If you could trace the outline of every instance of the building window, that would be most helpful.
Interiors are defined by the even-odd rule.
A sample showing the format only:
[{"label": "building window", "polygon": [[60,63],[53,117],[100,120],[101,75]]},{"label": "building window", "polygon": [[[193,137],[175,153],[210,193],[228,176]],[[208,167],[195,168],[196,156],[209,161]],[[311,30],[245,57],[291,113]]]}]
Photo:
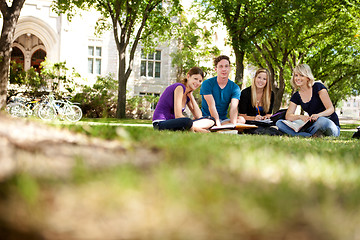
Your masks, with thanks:
[{"label": "building window", "polygon": [[97,46],[88,46],[88,73],[94,74],[101,75],[101,71],[102,55],[102,48]]},{"label": "building window", "polygon": [[146,55],[144,51],[142,48],[141,55],[141,76],[150,77],[160,78],[161,72],[161,51],[157,50],[154,52],[147,54]]}]

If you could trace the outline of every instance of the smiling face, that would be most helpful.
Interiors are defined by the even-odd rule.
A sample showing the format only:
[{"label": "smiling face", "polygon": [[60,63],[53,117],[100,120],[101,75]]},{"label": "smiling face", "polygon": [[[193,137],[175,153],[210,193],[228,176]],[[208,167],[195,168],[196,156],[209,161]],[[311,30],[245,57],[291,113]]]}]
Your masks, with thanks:
[{"label": "smiling face", "polygon": [[197,88],[201,86],[203,79],[201,75],[199,74],[194,74],[190,76],[190,74],[187,74],[187,86],[193,91],[197,89]]},{"label": "smiling face", "polygon": [[255,85],[257,89],[264,89],[266,86],[268,78],[267,80],[267,74],[264,72],[260,72],[255,78],[254,83],[255,81]]},{"label": "smiling face", "polygon": [[231,69],[229,61],[225,59],[222,60],[218,62],[216,67],[215,68],[218,77],[225,79],[225,78],[228,79],[230,72]]},{"label": "smiling face", "polygon": [[308,77],[304,76],[297,72],[295,72],[294,75],[294,82],[297,87],[309,86],[308,85],[310,79]]},{"label": "smiling face", "polygon": [[294,68],[292,77],[290,81],[291,84],[294,89],[295,89],[307,86],[308,88],[312,87],[315,81],[315,79],[312,73],[310,66],[306,64],[299,64]]}]

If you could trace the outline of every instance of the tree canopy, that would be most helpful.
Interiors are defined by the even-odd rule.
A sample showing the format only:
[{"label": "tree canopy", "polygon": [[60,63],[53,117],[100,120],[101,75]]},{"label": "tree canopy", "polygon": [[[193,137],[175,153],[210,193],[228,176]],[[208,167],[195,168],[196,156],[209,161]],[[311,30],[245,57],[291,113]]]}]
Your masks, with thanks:
[{"label": "tree canopy", "polygon": [[[265,36],[258,36],[253,43],[252,51],[247,54],[248,60],[257,66],[268,68],[272,74],[272,86],[275,93],[275,103],[274,110],[279,109],[284,92],[286,89],[286,83],[290,78],[292,69],[299,63],[305,63],[309,64],[318,80],[322,80],[329,88],[330,96],[335,104],[340,99],[333,94],[336,92],[342,92],[339,82],[351,79],[341,77],[346,69],[354,81],[358,81],[358,77],[354,78],[358,73],[354,64],[357,60],[352,56],[353,50],[358,49],[355,43],[354,36],[358,30],[357,26],[354,22],[352,17],[348,14],[349,8],[347,3],[328,1],[294,1],[293,5],[289,6],[288,12],[282,21],[272,28],[267,30]],[[333,91],[335,80],[338,84],[337,90]],[[287,91],[289,94],[292,90],[288,84]],[[353,87],[359,84],[354,82]],[[345,57],[348,61],[343,61]],[[336,73],[336,69],[341,70]],[[344,97],[349,95],[345,93]]]},{"label": "tree canopy", "polygon": [[359,50],[358,38],[354,36],[359,33],[358,8],[355,0],[338,1],[330,0],[319,1],[307,0],[289,0],[285,1],[277,0],[243,0],[239,1],[231,0],[199,0],[204,8],[204,13],[214,22],[219,21],[223,22],[227,29],[229,36],[229,42],[233,49],[236,59],[236,75],[235,82],[240,85],[243,81],[243,74],[245,62],[260,67],[268,68],[272,74],[271,82],[275,96],[275,103],[274,110],[279,109],[285,92],[291,93],[293,90],[286,83],[290,76],[293,67],[297,64],[306,62],[312,67],[315,76],[324,81],[328,85],[331,98],[336,103],[340,97],[346,97],[357,88],[359,79],[356,67],[357,59],[354,55]]},{"label": "tree canopy", "polygon": [[[295,65],[301,63],[308,63],[311,67],[316,78],[323,81],[329,89],[330,96],[334,104],[351,95],[358,94],[360,90],[359,75],[359,53],[360,49],[359,26],[359,6],[356,0],[284,0],[196,0],[202,7],[198,17],[189,21],[184,18],[179,0],[164,1],[158,0],[132,0],[128,1],[120,0],[55,0],[53,7],[59,13],[66,13],[69,19],[78,13],[78,9],[85,9],[96,8],[103,16],[97,21],[97,30],[99,34],[105,30],[112,28],[119,56],[117,118],[125,118],[126,90],[127,81],[132,71],[135,52],[140,43],[147,52],[162,41],[175,41],[179,46],[179,51],[173,54],[173,63],[181,67],[180,72],[184,72],[193,65],[202,65],[200,60],[212,54],[218,54],[218,50],[212,47],[208,39],[210,32],[198,26],[199,19],[210,20],[215,24],[221,22],[225,25],[228,32],[228,43],[232,46],[236,59],[236,73],[235,82],[242,85],[244,67],[247,63],[260,67],[268,68],[272,74],[271,83],[276,96],[275,105],[275,110],[279,108],[284,95],[293,91],[287,82]],[[0,108],[6,104],[7,84],[9,75],[10,51],[17,20],[25,0],[2,1],[0,7],[3,21],[0,45]]]},{"label": "tree canopy", "polygon": [[[160,42],[164,39],[168,39],[169,34],[172,28],[173,24],[172,18],[180,14],[182,10],[178,0],[173,0],[165,2],[161,0],[94,0],[56,0],[54,7],[59,13],[67,13],[70,20],[74,13],[75,15],[77,8],[86,9],[93,7],[98,10],[105,17],[100,20],[98,25],[100,30],[104,27],[108,27],[108,18],[110,20],[119,56],[118,85],[118,101],[116,114],[118,118],[125,118],[126,92],[127,81],[133,69],[133,62],[136,49],[140,42],[146,47],[149,48]],[[127,60],[127,52],[129,54]]]},{"label": "tree canopy", "polygon": [[[220,54],[220,50],[216,47],[212,41],[213,30],[213,26],[207,24],[196,11],[188,12],[180,16],[179,24],[174,35],[177,39],[177,51],[171,54],[172,60],[172,64],[177,67],[177,80],[181,80],[182,77],[184,77],[188,70],[195,66],[201,67],[207,73],[213,71],[212,63],[212,59]],[[189,9],[197,9],[197,7],[194,3]],[[207,65],[211,61],[211,68]],[[189,17],[189,14],[193,16]]]},{"label": "tree canopy", "polygon": [[245,56],[246,52],[248,52],[255,38],[260,35],[264,35],[266,31],[281,21],[286,13],[288,1],[272,0],[199,0],[204,9],[204,15],[210,20],[214,22],[221,21],[226,26],[229,36],[229,42],[233,48],[236,59],[236,73],[235,82],[241,86],[243,79]]}]

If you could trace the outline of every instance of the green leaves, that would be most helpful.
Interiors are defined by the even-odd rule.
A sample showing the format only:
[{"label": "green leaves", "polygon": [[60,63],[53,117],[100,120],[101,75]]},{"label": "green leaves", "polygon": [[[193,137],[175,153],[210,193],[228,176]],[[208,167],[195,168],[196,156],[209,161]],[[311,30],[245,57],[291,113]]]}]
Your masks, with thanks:
[{"label": "green leaves", "polygon": [[186,19],[185,15],[182,15],[180,19],[181,19],[181,23],[178,27],[175,35],[178,40],[178,48],[177,52],[171,54],[172,58],[173,58],[172,62],[173,66],[177,66],[178,70],[178,80],[185,76],[188,70],[194,66],[199,66],[205,71],[210,71],[210,69],[206,67],[201,65],[206,59],[211,60],[215,56],[219,54],[218,47],[214,46],[211,40],[212,34],[212,28],[209,29],[205,26],[201,27],[203,24],[200,17],[194,17],[190,20]]},{"label": "green leaves", "polygon": [[110,26],[106,20],[109,19],[113,29],[119,57],[119,74],[118,78],[119,84],[117,114],[117,118],[125,118],[126,92],[127,81],[132,71],[135,54],[138,45],[141,41],[142,46],[148,49],[159,45],[159,42],[170,39],[170,34],[174,24],[174,17],[181,13],[181,8],[178,0],[175,0],[163,2],[162,0],[100,0],[74,0],[70,1],[60,0],[56,0],[53,7],[60,13],[67,13],[70,20],[77,9],[86,9],[92,6],[104,16],[97,23],[97,29],[100,33],[104,30],[108,30]]},{"label": "green leaves", "polygon": [[[359,45],[354,44],[354,37],[358,30],[358,25],[352,16],[351,11],[354,11],[343,3],[329,0],[325,1],[301,1],[293,0],[282,20],[272,27],[271,31],[267,31],[265,35],[258,35],[253,43],[255,47],[247,55],[248,59],[255,65],[265,67],[272,69],[275,77],[273,81],[275,87],[281,89],[282,85],[289,95],[293,91],[287,84],[291,76],[292,67],[300,63],[306,63],[310,65],[316,78],[323,81],[329,86],[330,96],[335,104],[341,98],[346,98],[350,94],[352,87],[344,87],[349,85],[355,87],[359,84],[352,84],[346,80],[356,81],[355,60],[353,54],[359,51]],[[334,87],[334,91],[330,89]]]}]

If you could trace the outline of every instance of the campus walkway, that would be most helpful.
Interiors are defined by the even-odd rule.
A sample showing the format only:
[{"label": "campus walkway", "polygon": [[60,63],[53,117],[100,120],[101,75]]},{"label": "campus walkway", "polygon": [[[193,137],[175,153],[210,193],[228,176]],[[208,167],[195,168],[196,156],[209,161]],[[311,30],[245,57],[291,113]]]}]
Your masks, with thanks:
[{"label": "campus walkway", "polygon": [[73,122],[62,121],[59,123],[63,124],[67,124],[84,125],[89,125],[94,126],[98,125],[113,126],[128,126],[145,127],[153,127],[153,125],[149,123],[150,124],[140,124],[122,123],[109,123],[95,122],[81,121],[73,123]]},{"label": "campus walkway", "polygon": [[[352,118],[342,117],[340,115],[339,119],[340,125],[347,124],[354,124],[360,126],[360,119],[356,119]],[[358,130],[355,128],[353,129],[341,129],[341,131],[349,131],[354,132]]]}]

